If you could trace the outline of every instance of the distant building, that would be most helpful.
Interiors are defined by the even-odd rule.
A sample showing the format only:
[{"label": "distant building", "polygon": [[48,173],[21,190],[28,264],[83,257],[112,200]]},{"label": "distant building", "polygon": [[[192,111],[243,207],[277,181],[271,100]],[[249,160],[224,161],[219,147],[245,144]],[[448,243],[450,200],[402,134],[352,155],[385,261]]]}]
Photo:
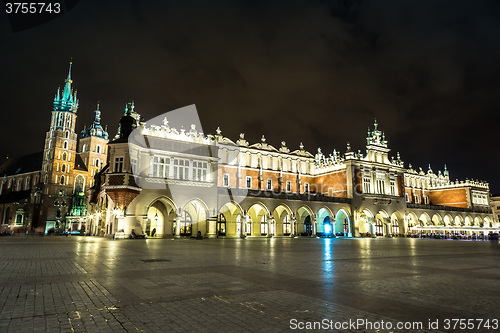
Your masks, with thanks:
[{"label": "distant building", "polygon": [[57,230],[69,229],[78,230],[85,228],[86,206],[85,192],[93,183],[95,174],[107,163],[107,153],[108,133],[101,127],[99,105],[94,112],[94,122],[78,136],[75,130],[78,106],[78,99],[72,85],[70,62],[70,69],[62,93],[59,88],[54,99],[49,129],[46,134],[43,152],[36,153],[21,157],[9,159],[0,167],[0,222],[4,230],[14,230],[46,232],[52,229]]}]

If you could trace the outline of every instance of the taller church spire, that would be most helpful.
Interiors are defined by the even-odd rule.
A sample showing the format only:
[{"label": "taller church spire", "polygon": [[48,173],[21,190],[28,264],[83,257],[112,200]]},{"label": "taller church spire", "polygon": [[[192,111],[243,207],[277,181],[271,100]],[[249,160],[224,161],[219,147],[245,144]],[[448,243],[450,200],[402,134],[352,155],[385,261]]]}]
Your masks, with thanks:
[{"label": "taller church spire", "polygon": [[65,81],[65,85],[61,96],[59,87],[56,96],[54,100],[54,110],[61,111],[71,112],[76,113],[78,106],[78,101],[76,95],[76,90],[74,93],[72,85],[73,81],[71,78],[72,62],[71,60],[69,64],[69,69],[67,78]]}]

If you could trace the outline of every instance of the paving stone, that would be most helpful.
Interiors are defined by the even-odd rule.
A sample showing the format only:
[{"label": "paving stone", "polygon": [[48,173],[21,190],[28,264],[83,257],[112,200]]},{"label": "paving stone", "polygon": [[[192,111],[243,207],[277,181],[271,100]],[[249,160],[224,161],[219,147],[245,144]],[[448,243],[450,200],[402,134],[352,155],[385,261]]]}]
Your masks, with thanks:
[{"label": "paving stone", "polygon": [[[302,323],[327,321],[340,322],[362,319],[372,322],[422,321],[426,326],[419,330],[397,330],[397,332],[437,332],[446,330],[431,330],[427,325],[429,319],[442,321],[447,318],[498,318],[498,288],[500,247],[499,243],[397,239],[247,239],[194,241],[190,240],[114,240],[92,237],[4,237],[0,242],[0,332],[137,332],[289,332],[292,318]],[[345,332],[375,332],[368,329],[344,329]]]}]

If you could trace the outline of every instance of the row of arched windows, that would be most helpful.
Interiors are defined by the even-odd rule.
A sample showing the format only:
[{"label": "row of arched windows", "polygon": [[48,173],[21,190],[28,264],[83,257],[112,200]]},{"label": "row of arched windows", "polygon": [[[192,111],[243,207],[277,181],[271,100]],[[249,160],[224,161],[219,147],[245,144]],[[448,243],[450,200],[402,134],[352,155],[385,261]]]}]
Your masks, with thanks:
[{"label": "row of arched windows", "polygon": [[[95,148],[95,152],[100,154],[102,151],[101,145],[97,144]],[[82,153],[86,151],[87,149],[87,145],[85,144],[83,144],[81,151]]]},{"label": "row of arched windows", "polygon": [[32,177],[33,176],[29,175],[25,177],[20,177],[16,179],[15,177],[10,177],[6,182],[4,179],[0,185],[0,194],[2,194],[4,190],[11,189],[14,191],[28,190],[39,182],[39,175],[35,175],[32,179]]}]

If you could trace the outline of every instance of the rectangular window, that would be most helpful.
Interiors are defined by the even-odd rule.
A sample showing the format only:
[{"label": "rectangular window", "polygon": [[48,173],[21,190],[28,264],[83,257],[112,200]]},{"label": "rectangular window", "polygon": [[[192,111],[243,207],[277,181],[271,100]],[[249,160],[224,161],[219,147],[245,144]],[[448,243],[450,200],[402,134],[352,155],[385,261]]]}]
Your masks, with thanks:
[{"label": "rectangular window", "polygon": [[397,195],[396,192],[395,180],[390,180],[390,184],[391,194],[393,196]]},{"label": "rectangular window", "polygon": [[167,178],[171,175],[169,175],[170,171],[170,158],[166,157],[153,156],[152,158],[151,156],[151,163],[150,176],[158,178]]},{"label": "rectangular window", "polygon": [[385,194],[385,174],[383,173],[377,173],[376,176],[376,193],[379,194]]},{"label": "rectangular window", "polygon": [[131,158],[131,172],[136,173],[137,173],[136,167],[137,165],[137,159],[133,158]]},{"label": "rectangular window", "polygon": [[420,203],[420,200],[419,195],[414,195],[415,199],[415,203],[418,203],[416,204]]},{"label": "rectangular window", "polygon": [[371,193],[371,178],[369,174],[363,176],[363,192],[366,193]]},{"label": "rectangular window", "polygon": [[229,174],[225,173],[224,175],[223,173],[223,186],[228,187],[229,187]]},{"label": "rectangular window", "polygon": [[409,197],[408,193],[405,193],[405,196],[406,202],[409,202]]},{"label": "rectangular window", "polygon": [[267,190],[272,190],[272,179],[267,179]]},{"label": "rectangular window", "polygon": [[423,196],[424,200],[424,202],[427,206],[429,204],[429,200],[428,196]]},{"label": "rectangular window", "polygon": [[194,161],[192,165],[193,165],[193,180],[202,181],[207,181],[208,168],[208,164],[209,163],[205,162]]},{"label": "rectangular window", "polygon": [[122,157],[115,157],[114,169],[114,173],[115,172],[121,173],[123,169],[123,164],[124,158]]},{"label": "rectangular window", "polygon": [[188,160],[174,158],[173,174],[173,178],[178,179],[190,179],[189,171],[189,167],[190,163]]},{"label": "rectangular window", "polygon": [[252,180],[250,176],[247,176],[246,179],[246,188],[251,188],[252,182]]},{"label": "rectangular window", "polygon": [[291,190],[291,183],[292,182],[288,181],[286,183],[286,191],[290,192]]},{"label": "rectangular window", "polygon": [[309,183],[305,183],[304,186],[304,191],[305,193],[309,193],[310,189],[309,188]]}]

